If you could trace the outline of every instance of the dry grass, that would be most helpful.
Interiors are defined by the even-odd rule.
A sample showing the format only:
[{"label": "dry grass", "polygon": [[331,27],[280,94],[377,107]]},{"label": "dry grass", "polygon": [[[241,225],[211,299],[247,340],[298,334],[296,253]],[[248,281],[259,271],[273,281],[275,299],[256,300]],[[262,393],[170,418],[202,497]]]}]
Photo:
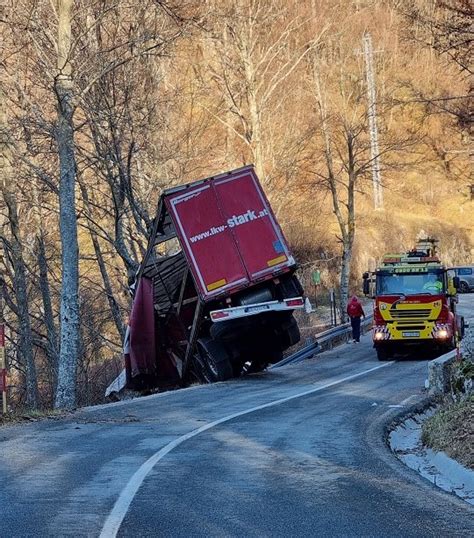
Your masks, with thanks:
[{"label": "dry grass", "polygon": [[466,401],[459,403],[449,405],[443,408],[424,423],[422,433],[422,440],[425,445],[438,451],[443,451],[449,456],[470,468],[474,470],[474,395],[471,395]]},{"label": "dry grass", "polygon": [[16,424],[26,422],[35,422],[40,420],[49,419],[57,419],[62,418],[70,414],[62,410],[51,410],[37,411],[31,410],[33,411],[16,412],[14,413],[10,412],[6,414],[0,414],[0,427],[2,426]]}]

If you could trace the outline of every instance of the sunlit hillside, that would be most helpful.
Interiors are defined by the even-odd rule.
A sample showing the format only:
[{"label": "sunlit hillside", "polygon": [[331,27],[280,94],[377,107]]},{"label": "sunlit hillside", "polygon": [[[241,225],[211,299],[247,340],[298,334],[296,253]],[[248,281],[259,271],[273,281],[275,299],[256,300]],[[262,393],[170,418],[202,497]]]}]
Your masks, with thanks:
[{"label": "sunlit hillside", "polygon": [[[312,270],[321,270],[323,288],[335,287],[343,303],[349,291],[359,289],[361,272],[374,265],[384,252],[410,248],[420,233],[440,239],[440,254],[448,265],[474,262],[474,209],[471,162],[472,151],[468,96],[472,85],[462,37],[456,34],[461,14],[430,0],[405,1],[393,0],[212,0],[169,3],[165,9],[160,2],[83,0],[73,3],[72,12],[60,18],[50,0],[19,0],[2,7],[1,149],[3,238],[3,298],[16,400],[35,406],[75,401],[72,388],[80,375],[80,403],[94,400],[110,377],[106,365],[118,362],[131,302],[128,290],[145,252],[162,189],[253,163],[276,214],[302,268],[302,280],[308,284]],[[379,192],[383,197],[383,207],[374,208],[373,167],[380,172]],[[453,35],[442,34],[449,22]]]}]

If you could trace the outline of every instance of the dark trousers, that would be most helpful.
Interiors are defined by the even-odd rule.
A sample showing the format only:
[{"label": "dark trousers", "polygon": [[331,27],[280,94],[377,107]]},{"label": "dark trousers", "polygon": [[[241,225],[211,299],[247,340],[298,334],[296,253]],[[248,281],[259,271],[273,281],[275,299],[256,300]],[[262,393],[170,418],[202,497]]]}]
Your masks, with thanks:
[{"label": "dark trousers", "polygon": [[360,341],[360,330],[361,318],[359,317],[351,317],[351,323],[353,339],[358,342]]}]

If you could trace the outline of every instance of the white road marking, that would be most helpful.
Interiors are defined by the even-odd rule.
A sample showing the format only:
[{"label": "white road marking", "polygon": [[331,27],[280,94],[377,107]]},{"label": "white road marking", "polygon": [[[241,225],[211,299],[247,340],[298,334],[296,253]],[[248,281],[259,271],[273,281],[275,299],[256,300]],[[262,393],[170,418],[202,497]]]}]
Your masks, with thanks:
[{"label": "white road marking", "polygon": [[264,409],[279,405],[323,390],[356,378],[360,377],[369,373],[388,366],[394,364],[395,361],[391,361],[364,371],[300,393],[232,414],[207,424],[184,435],[171,442],[166,445],[152,456],[136,471],[122,491],[113,508],[106,520],[99,538],[114,538],[117,534],[121,525],[138,490],[147,476],[156,464],[174,449],[186,441],[214,427],[242,416]]}]

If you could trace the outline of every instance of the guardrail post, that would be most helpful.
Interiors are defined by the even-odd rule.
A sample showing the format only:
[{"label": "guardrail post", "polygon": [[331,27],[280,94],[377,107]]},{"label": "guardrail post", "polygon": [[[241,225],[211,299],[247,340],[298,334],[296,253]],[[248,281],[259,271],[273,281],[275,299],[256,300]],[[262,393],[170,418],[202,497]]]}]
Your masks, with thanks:
[{"label": "guardrail post", "polygon": [[337,323],[336,305],[335,294],[335,290],[331,287],[329,291],[330,293],[330,301],[331,321],[331,325],[336,327]]}]

